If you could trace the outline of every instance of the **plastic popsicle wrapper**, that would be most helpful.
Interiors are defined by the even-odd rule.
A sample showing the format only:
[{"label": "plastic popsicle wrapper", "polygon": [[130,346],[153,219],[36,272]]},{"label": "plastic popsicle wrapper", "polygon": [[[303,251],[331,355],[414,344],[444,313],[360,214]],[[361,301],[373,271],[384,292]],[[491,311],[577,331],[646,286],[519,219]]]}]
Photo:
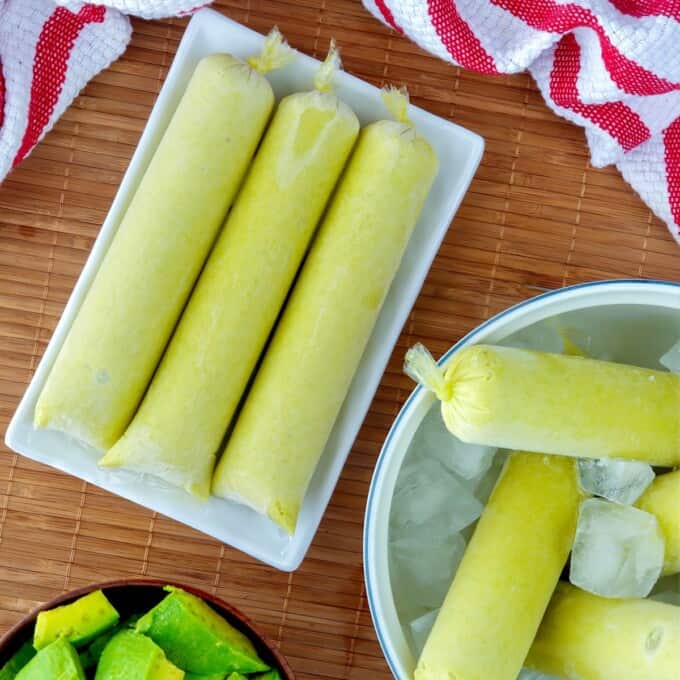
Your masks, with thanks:
[{"label": "plastic popsicle wrapper", "polygon": [[415,380],[433,391],[442,402],[442,414],[447,427],[452,433],[465,442],[506,448],[589,458],[616,458],[641,461],[656,465],[671,467],[680,463],[680,375],[582,357],[487,345],[468,346],[455,353],[444,368],[440,368],[422,345],[417,345],[407,352],[405,370]]},{"label": "plastic popsicle wrapper", "polygon": [[656,516],[665,539],[665,552],[663,574],[668,575],[680,573],[680,470],[657,476],[656,478],[635,504],[639,508]]},{"label": "plastic popsicle wrapper", "polygon": [[569,458],[517,452],[510,456],[480,519],[420,657],[415,673],[415,680],[438,680],[442,678],[516,680],[567,559],[573,541],[581,495],[578,485],[576,462]]},{"label": "plastic popsicle wrapper", "polygon": [[197,495],[208,497],[216,454],[257,361],[279,313],[321,215],[359,133],[359,121],[353,112],[330,91],[330,79],[339,62],[334,46],[317,78],[318,90],[287,96],[279,105],[240,192],[143,401],[126,433],[99,463],[106,466],[120,466],[157,475]]},{"label": "plastic popsicle wrapper", "polygon": [[677,680],[680,675],[680,607],[647,599],[609,599],[587,593],[567,583],[560,582],[553,597],[526,661],[527,666],[535,670],[569,680]]},{"label": "plastic popsicle wrapper", "polygon": [[[266,125],[274,103],[273,91],[266,78],[248,64],[227,54],[215,54],[200,60],[138,187],[53,366],[35,409],[35,426],[61,430],[101,450],[106,450],[122,435],[140,401],[226,213],[238,189]],[[264,71],[289,59],[290,50],[282,45],[279,32],[272,32],[258,67]]]},{"label": "plastic popsicle wrapper", "polygon": [[214,475],[213,494],[241,501],[270,517],[288,532],[293,533],[304,494],[344,400],[385,297],[439,166],[434,151],[402,114],[400,121],[380,121],[363,128],[357,145],[314,242]]}]

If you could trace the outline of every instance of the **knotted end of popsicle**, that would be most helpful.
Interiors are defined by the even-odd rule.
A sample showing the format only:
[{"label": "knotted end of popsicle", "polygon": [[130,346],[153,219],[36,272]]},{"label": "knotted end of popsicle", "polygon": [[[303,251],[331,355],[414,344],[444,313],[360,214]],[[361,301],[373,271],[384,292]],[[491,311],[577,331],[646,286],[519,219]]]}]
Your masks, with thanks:
[{"label": "knotted end of popsicle", "polygon": [[287,43],[283,37],[278,27],[274,27],[267,36],[260,55],[248,58],[248,64],[259,73],[264,74],[282,67],[294,60],[295,56],[295,52]]},{"label": "knotted end of popsicle", "polygon": [[407,351],[404,364],[404,372],[416,382],[420,384],[434,393],[440,401],[447,402],[450,398],[450,389],[445,378],[443,369],[439,366],[425,346],[419,342]]},{"label": "knotted end of popsicle", "polygon": [[398,122],[408,125],[413,125],[408,116],[409,98],[409,94],[405,87],[399,88],[393,86],[389,86],[382,89],[382,99],[391,116]]},{"label": "knotted end of popsicle", "polygon": [[334,40],[331,40],[328,53],[325,59],[315,76],[314,81],[314,85],[315,89],[323,93],[331,93],[333,90],[333,82],[336,72],[342,68],[342,62]]}]

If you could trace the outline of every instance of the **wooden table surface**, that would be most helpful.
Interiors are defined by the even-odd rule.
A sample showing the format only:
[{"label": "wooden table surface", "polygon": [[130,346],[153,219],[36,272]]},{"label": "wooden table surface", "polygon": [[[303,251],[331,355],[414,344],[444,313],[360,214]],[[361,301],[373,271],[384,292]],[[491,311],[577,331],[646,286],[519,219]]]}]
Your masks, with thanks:
[{"label": "wooden table surface", "polygon": [[[0,633],[25,612],[63,590],[101,579],[142,575],[186,581],[217,593],[249,614],[279,644],[300,678],[389,678],[389,674],[373,631],[363,583],[361,549],[363,511],[373,467],[389,426],[412,387],[400,370],[406,347],[423,340],[438,354],[490,315],[542,291],[589,280],[628,277],[680,279],[680,253],[665,228],[613,169],[591,168],[582,131],[550,113],[529,76],[482,77],[440,62],[378,23],[354,0],[217,0],[216,9],[264,33],[277,23],[294,47],[318,57],[325,54],[331,36],[338,40],[346,70],[375,84],[406,84],[415,104],[484,135],[487,145],[482,165],[450,229],[401,336],[310,552],[297,573],[280,573],[197,532],[83,482],[3,450],[0,454]],[[132,42],[123,57],[94,79],[35,150],[0,186],[0,416],[5,427],[36,367],[105,216],[140,135],[188,20],[135,21]]]}]

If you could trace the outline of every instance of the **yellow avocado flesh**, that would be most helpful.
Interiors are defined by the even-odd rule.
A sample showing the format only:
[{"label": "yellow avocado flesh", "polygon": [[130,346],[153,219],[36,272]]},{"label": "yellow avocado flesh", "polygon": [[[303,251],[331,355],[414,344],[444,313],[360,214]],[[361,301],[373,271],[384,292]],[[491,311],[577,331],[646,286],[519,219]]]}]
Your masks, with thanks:
[{"label": "yellow avocado flesh", "polygon": [[101,451],[107,450],[122,435],[140,401],[226,213],[246,171],[274,104],[273,92],[266,79],[239,60],[223,53],[204,58],[198,65],[120,223],[113,240],[79,310],[37,402],[34,419],[36,426],[61,430]]},{"label": "yellow avocado flesh", "polygon": [[59,638],[64,638],[77,647],[84,645],[117,624],[119,620],[119,614],[111,604],[101,590],[96,590],[68,604],[40,612],[37,617],[34,632],[33,645],[35,649],[40,650]]},{"label": "yellow avocado flesh", "polygon": [[210,256],[142,404],[122,439],[102,458],[101,465],[124,467],[154,474],[201,497],[207,497],[217,451],[280,310],[324,208],[358,134],[359,124],[354,113],[334,96],[316,91],[291,95],[281,102],[230,214]]},{"label": "yellow avocado flesh", "polygon": [[184,680],[185,672],[172,664],[166,657],[163,650],[150,639],[131,630],[122,630],[111,639],[104,649],[98,664],[94,680],[162,680]]},{"label": "yellow avocado flesh", "polygon": [[529,453],[513,453],[508,460],[477,526],[420,657],[415,674],[415,680],[516,680],[566,561],[573,541],[581,495],[578,485],[576,463],[573,459]]},{"label": "yellow avocado flesh", "polygon": [[437,170],[437,161],[431,146],[409,126],[383,120],[362,130],[354,153],[322,223],[222,457],[217,466],[213,482],[213,494],[238,500],[269,516],[290,534],[294,531],[302,499],[346,395],[383,302]]}]

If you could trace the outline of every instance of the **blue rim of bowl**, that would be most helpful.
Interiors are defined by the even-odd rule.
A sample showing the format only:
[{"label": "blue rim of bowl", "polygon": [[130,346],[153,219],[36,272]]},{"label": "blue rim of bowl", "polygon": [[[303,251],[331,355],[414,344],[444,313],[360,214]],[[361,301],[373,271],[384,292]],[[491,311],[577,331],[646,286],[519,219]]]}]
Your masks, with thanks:
[{"label": "blue rim of bowl", "polygon": [[[373,624],[381,649],[393,676],[397,677],[396,665],[388,652],[384,637],[376,616],[373,590],[368,567],[368,540],[370,520],[375,496],[375,485],[387,456],[387,452],[399,424],[410,409],[410,405],[423,388],[419,384],[411,393],[400,410],[393,423],[382,446],[371,480],[364,519],[363,548],[362,552],[364,577],[369,608]],[[579,289],[636,284],[641,284],[653,286],[666,286],[680,289],[680,283],[670,281],[651,279],[614,279],[577,284],[546,292],[516,304],[506,309],[480,324],[454,344],[438,361],[440,365],[444,364],[454,352],[474,338],[490,325],[495,323],[502,318],[524,307],[534,304],[538,301],[557,296]]]}]

